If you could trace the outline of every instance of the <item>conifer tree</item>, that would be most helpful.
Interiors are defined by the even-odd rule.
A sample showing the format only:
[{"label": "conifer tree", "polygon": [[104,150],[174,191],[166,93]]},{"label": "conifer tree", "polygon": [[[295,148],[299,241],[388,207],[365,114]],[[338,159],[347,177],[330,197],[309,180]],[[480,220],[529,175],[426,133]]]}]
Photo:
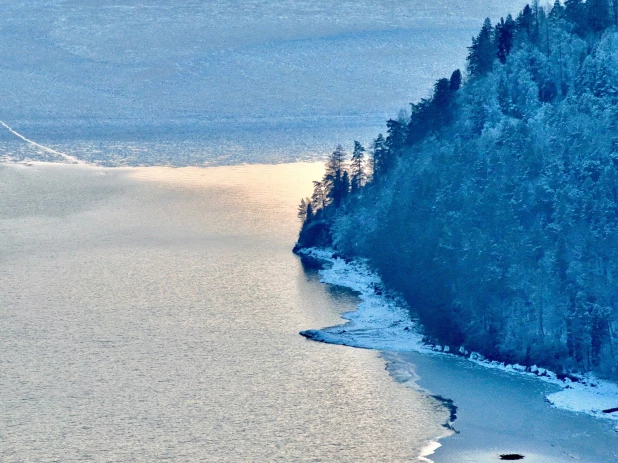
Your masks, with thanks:
[{"label": "conifer tree", "polygon": [[526,5],[522,11],[519,14],[516,20],[516,32],[517,32],[523,35],[523,40],[530,40],[533,34],[534,30],[534,15],[532,10],[529,5]]},{"label": "conifer tree", "polygon": [[372,180],[375,182],[381,180],[385,173],[388,153],[388,149],[384,138],[382,134],[379,134],[377,138],[374,140],[372,154]]},{"label": "conifer tree", "polygon": [[455,92],[459,90],[461,86],[462,82],[462,75],[460,70],[456,69],[452,74],[449,81],[449,89],[451,92]]},{"label": "conifer tree", "polygon": [[587,16],[587,23],[592,32],[598,33],[610,26],[611,22],[609,12],[610,14],[608,0],[587,0],[586,4]]},{"label": "conifer tree", "polygon": [[313,217],[313,208],[311,203],[310,200],[305,204],[307,204],[305,216],[304,223],[309,223],[312,221]]},{"label": "conifer tree", "polygon": [[550,20],[555,21],[557,21],[565,18],[565,8],[561,5],[560,0],[555,0],[555,1],[548,16]]},{"label": "conifer tree", "polygon": [[507,17],[506,21],[502,18],[496,26],[495,36],[497,51],[497,56],[501,63],[505,63],[513,45],[513,39],[515,28],[515,22],[510,14]]},{"label": "conifer tree", "polygon": [[389,159],[401,155],[406,142],[406,123],[401,117],[397,120],[391,119],[387,120],[387,132],[386,145],[389,151],[390,158],[387,160],[387,164],[393,160]]},{"label": "conifer tree", "polygon": [[409,146],[413,145],[424,138],[428,134],[431,129],[434,117],[432,104],[432,100],[422,99],[418,104],[411,104],[411,113],[409,122],[407,126],[405,144]]},{"label": "conifer tree", "polygon": [[316,215],[319,210],[323,210],[326,206],[326,197],[323,183],[319,181],[313,181],[314,189],[311,199],[312,208]]},{"label": "conifer tree", "polygon": [[323,182],[325,195],[327,204],[333,204],[337,208],[341,203],[342,199],[346,196],[349,186],[349,182],[345,168],[346,153],[341,145],[338,145],[329,158],[326,164],[326,170]]},{"label": "conifer tree", "polygon": [[367,176],[364,167],[365,148],[358,141],[354,141],[354,148],[350,164],[351,186],[351,193],[356,194],[364,186]]},{"label": "conifer tree", "polygon": [[434,85],[434,91],[430,106],[431,111],[430,111],[428,116],[430,119],[428,127],[430,131],[438,131],[452,122],[454,96],[449,79],[443,78],[437,81]]},{"label": "conifer tree", "polygon": [[340,190],[341,200],[343,200],[349,195],[351,183],[349,174],[348,170],[344,170],[343,172],[341,186],[340,185]]},{"label": "conifer tree", "polygon": [[585,6],[582,0],[565,0],[564,6],[565,8],[565,17],[568,21],[572,23],[574,27],[573,30],[576,34],[583,35],[586,29],[585,20]]},{"label": "conifer tree", "polygon": [[307,212],[307,208],[310,203],[310,199],[308,202],[305,198],[302,198],[300,203],[298,207],[298,211],[297,215],[300,220],[304,223],[306,220]]},{"label": "conifer tree", "polygon": [[472,38],[472,45],[468,47],[469,53],[467,58],[468,64],[468,71],[471,76],[481,76],[486,74],[492,70],[493,62],[496,56],[496,51],[493,36],[493,28],[490,19],[486,18],[478,36]]},{"label": "conifer tree", "polygon": [[540,40],[540,26],[542,22],[546,19],[545,15],[545,11],[543,7],[539,6],[539,0],[533,0],[533,4],[532,11],[533,15],[532,32],[530,37],[530,41],[535,44],[538,44]]}]

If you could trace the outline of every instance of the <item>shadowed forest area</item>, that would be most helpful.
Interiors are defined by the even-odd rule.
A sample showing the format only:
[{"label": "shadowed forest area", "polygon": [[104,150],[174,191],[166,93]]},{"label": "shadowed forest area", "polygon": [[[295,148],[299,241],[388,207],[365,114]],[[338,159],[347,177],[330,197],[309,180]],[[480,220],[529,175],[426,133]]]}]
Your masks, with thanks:
[{"label": "shadowed forest area", "polygon": [[421,323],[428,342],[467,347],[493,359],[547,367],[564,372],[591,372],[618,379],[618,0],[568,0],[545,9],[536,3],[493,24],[487,18],[468,49],[467,70],[436,81],[431,94],[387,122],[387,136],[380,135],[366,148],[356,141],[350,154],[339,145],[327,161],[324,178],[314,182],[314,196],[302,200],[298,212],[303,223],[297,246],[332,246],[344,256],[367,258],[388,286],[402,294]]}]

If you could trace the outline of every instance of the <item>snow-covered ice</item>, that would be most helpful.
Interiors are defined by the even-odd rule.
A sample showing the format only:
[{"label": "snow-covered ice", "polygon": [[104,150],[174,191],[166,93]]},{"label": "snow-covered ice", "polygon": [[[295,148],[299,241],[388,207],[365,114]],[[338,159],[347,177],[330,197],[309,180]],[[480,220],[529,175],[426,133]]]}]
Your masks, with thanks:
[{"label": "snow-covered ice", "polygon": [[[76,1],[36,0],[25,2],[4,2],[0,19],[2,111],[0,119],[25,136],[53,149],[106,165],[187,165],[279,162],[320,157],[339,143],[351,145],[354,138],[366,143],[384,128],[385,121],[410,103],[428,95],[434,82],[465,63],[466,48],[487,15],[495,19],[520,9],[527,2],[519,0],[438,1],[414,0],[361,0],[350,2],[327,0],[208,0],[204,1],[154,0]],[[18,159],[36,156],[36,150],[0,129],[0,155],[7,154]]]},{"label": "snow-covered ice", "polygon": [[337,256],[336,252],[331,249],[308,248],[299,250],[301,255],[321,261],[325,264],[320,273],[322,283],[346,287],[358,293],[360,302],[356,311],[345,313],[342,317],[348,322],[339,326],[304,331],[300,334],[313,340],[330,343],[385,351],[406,352],[417,352],[435,355],[458,355],[472,362],[487,368],[498,370],[518,376],[528,377],[558,386],[560,390],[546,394],[546,401],[557,408],[577,412],[581,412],[600,418],[618,421],[618,412],[604,414],[603,410],[618,408],[618,385],[589,375],[572,382],[569,378],[561,379],[554,372],[535,366],[511,365],[485,359],[480,353],[467,351],[465,346],[433,346],[425,344],[418,325],[412,320],[404,301],[395,294],[387,292],[379,276],[363,260],[349,261]]},{"label": "snow-covered ice", "polygon": [[618,385],[610,382],[597,379],[593,377],[587,377],[583,383],[573,382],[563,383],[564,387],[561,391],[548,395],[547,398],[550,403],[557,407],[578,412],[585,412],[599,417],[612,419],[618,421],[618,410],[612,413],[604,413],[603,410],[618,409]]},{"label": "snow-covered ice", "polygon": [[358,293],[361,301],[356,311],[343,314],[342,317],[348,321],[345,325],[315,330],[307,330],[300,334],[316,341],[380,350],[407,351],[424,349],[421,336],[415,326],[403,301],[395,295],[387,293],[379,277],[362,261],[347,262],[343,259],[333,256],[334,252],[330,250],[310,248],[299,251],[302,255],[330,263],[320,273],[322,282],[349,288]]}]

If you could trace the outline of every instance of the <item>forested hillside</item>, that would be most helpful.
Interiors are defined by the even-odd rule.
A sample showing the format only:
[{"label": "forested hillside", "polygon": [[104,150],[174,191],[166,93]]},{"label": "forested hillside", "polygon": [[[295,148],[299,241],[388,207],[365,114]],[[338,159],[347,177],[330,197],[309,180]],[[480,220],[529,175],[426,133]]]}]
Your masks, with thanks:
[{"label": "forested hillside", "polygon": [[550,8],[527,6],[514,19],[510,15],[493,25],[488,18],[469,48],[467,70],[436,81],[431,96],[412,105],[411,112],[387,122],[388,136],[379,135],[367,150],[356,142],[351,156],[339,146],[329,160],[324,178],[315,183],[314,196],[301,202],[299,214],[303,222],[298,246],[331,245],[346,256],[367,258],[388,286],[402,293],[431,341],[477,350],[492,358],[567,371],[591,371],[618,379],[618,27],[618,0],[567,0],[563,6],[558,1]]}]

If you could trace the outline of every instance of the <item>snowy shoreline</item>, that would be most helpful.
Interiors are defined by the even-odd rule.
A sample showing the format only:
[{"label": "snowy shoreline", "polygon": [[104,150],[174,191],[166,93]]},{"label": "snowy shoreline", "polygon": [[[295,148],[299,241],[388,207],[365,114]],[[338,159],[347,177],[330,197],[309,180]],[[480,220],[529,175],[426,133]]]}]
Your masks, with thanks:
[{"label": "snowy shoreline", "polygon": [[411,320],[404,300],[386,291],[380,278],[361,260],[349,261],[339,258],[333,249],[306,248],[296,251],[300,256],[317,260],[326,265],[319,272],[322,283],[346,287],[358,293],[360,301],[356,311],[341,315],[347,322],[342,325],[313,330],[307,330],[299,333],[309,339],[322,342],[383,351],[410,352],[437,355],[456,355],[487,368],[500,370],[511,374],[534,378],[560,387],[560,391],[545,395],[545,400],[554,407],[565,410],[584,413],[601,419],[613,421],[618,432],[618,411],[606,412],[618,407],[618,384],[599,379],[590,374],[581,377],[572,375],[565,376],[534,366],[511,365],[486,359],[479,353],[467,351],[464,346],[433,346],[425,344],[417,323]]}]

